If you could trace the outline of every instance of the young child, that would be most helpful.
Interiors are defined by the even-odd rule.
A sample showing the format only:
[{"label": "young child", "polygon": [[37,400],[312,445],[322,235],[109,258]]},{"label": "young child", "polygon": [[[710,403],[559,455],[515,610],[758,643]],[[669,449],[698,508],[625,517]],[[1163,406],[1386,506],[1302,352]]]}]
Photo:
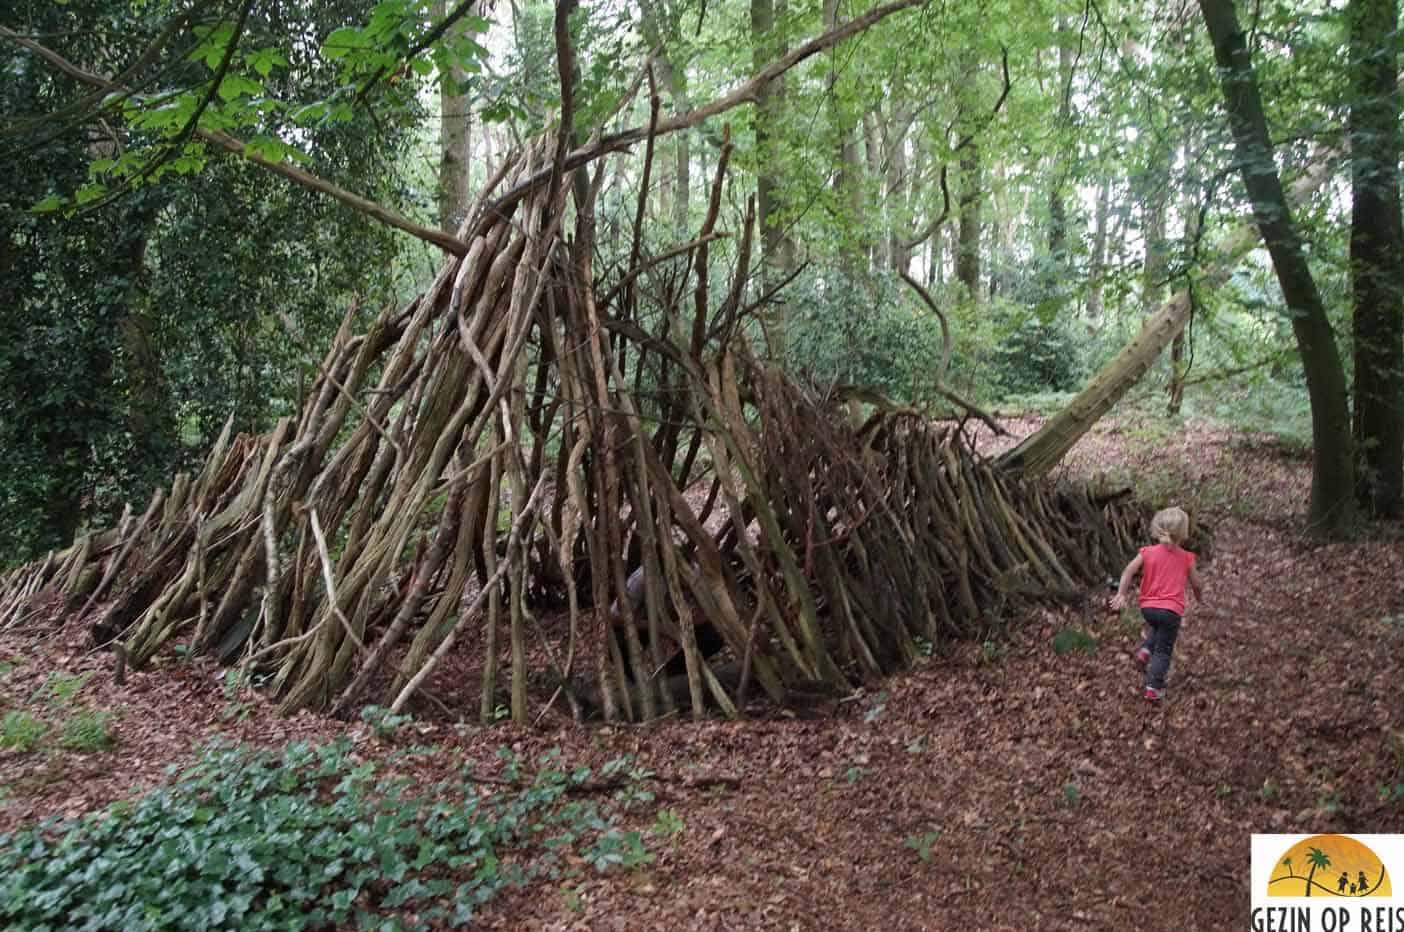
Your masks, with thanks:
[{"label": "young child", "polygon": [[1157,512],[1152,519],[1150,529],[1155,545],[1143,548],[1123,571],[1117,593],[1110,601],[1111,610],[1118,611],[1126,604],[1131,582],[1138,572],[1142,574],[1139,603],[1147,628],[1146,636],[1135,652],[1136,661],[1148,668],[1143,698],[1153,701],[1161,699],[1164,693],[1166,676],[1184,612],[1186,582],[1193,588],[1197,603],[1203,601],[1202,582],[1195,567],[1196,555],[1181,546],[1188,536],[1189,522],[1187,514],[1179,508],[1173,507]]}]

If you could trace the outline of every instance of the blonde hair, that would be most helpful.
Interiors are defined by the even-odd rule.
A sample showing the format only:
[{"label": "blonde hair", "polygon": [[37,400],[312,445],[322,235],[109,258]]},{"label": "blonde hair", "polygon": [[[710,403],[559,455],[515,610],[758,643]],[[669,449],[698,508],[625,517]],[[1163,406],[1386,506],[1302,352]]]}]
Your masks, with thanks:
[{"label": "blonde hair", "polygon": [[1150,534],[1158,543],[1180,545],[1189,537],[1189,517],[1185,511],[1176,506],[1158,511],[1153,517],[1150,526]]}]

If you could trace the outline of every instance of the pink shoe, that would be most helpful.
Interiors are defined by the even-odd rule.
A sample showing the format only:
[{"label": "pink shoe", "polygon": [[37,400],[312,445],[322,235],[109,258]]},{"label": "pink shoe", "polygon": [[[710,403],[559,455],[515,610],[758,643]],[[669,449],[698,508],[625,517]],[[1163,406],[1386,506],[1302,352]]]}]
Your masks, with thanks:
[{"label": "pink shoe", "polygon": [[1134,653],[1134,657],[1137,663],[1142,666],[1146,666],[1148,663],[1151,655],[1149,650],[1144,647],[1139,647]]},{"label": "pink shoe", "polygon": [[1142,695],[1145,700],[1152,701],[1158,701],[1162,699],[1164,691],[1148,686],[1146,686]]}]

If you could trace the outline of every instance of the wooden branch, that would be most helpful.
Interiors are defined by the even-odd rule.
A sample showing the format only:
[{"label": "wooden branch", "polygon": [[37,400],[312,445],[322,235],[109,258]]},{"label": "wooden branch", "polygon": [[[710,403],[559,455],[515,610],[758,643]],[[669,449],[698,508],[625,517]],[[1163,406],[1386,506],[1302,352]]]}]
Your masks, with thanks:
[{"label": "wooden branch", "polygon": [[[450,28],[472,10],[478,0],[464,0],[455,9],[451,11],[413,47],[396,61],[410,62],[445,35]],[[362,103],[370,91],[389,71],[389,65],[382,65],[362,86],[355,97],[355,103]]]},{"label": "wooden branch", "polygon": [[[862,32],[891,15],[924,4],[928,0],[897,0],[871,10],[775,59],[748,81],[730,93],[701,107],[659,123],[652,131],[657,137],[690,128],[742,104],[757,102],[761,92],[769,83],[800,63]],[[649,126],[640,126],[609,135],[566,155],[563,170],[571,170],[645,140],[650,132]],[[487,214],[505,211],[551,177],[551,169],[536,172],[497,199]]]},{"label": "wooden branch", "polygon": [[[224,132],[196,128],[193,135],[254,163],[303,187],[328,196],[342,204],[383,224],[402,231],[460,257],[467,253],[467,244],[448,233],[418,224],[386,207],[286,162],[274,162],[248,152],[244,142]],[[0,38],[5,38],[33,52],[59,71],[74,79],[109,92],[130,93],[125,87],[79,67],[52,50],[20,35],[8,27],[0,25]]]},{"label": "wooden branch", "polygon": [[980,127],[972,130],[959,140],[955,147],[951,150],[952,154],[959,152],[973,143],[979,132],[989,125],[1002,108],[1011,90],[1012,84],[1009,70],[1008,57],[1008,50],[1006,46],[1002,51],[1001,67],[1002,71],[1002,90],[996,102]]},{"label": "wooden branch", "polygon": [[335,617],[339,620],[347,635],[362,653],[366,650],[365,645],[341,609],[334,582],[334,573],[326,541],[318,517],[317,510],[313,507],[310,511],[310,525],[315,541],[329,606]]},{"label": "wooden branch", "polygon": [[554,36],[561,104],[560,121],[556,136],[556,146],[549,173],[549,192],[547,202],[554,204],[558,187],[561,183],[566,169],[565,164],[573,132],[574,108],[574,76],[575,58],[569,31],[569,16],[578,7],[578,0],[557,0],[554,22]]},{"label": "wooden branch", "polygon": [[905,249],[914,249],[919,246],[932,236],[944,223],[949,218],[951,206],[951,197],[948,182],[948,165],[942,164],[940,171],[939,179],[943,198],[943,208],[940,214],[928,227],[913,238],[903,243]]},{"label": "wooden branch", "polygon": [[979,407],[965,400],[944,386],[944,379],[952,354],[953,346],[947,318],[926,289],[903,269],[899,274],[906,283],[912,287],[937,317],[941,326],[943,345],[943,355],[936,374],[934,387],[938,394],[977,417],[999,435],[1004,436],[1009,433],[993,417]]}]

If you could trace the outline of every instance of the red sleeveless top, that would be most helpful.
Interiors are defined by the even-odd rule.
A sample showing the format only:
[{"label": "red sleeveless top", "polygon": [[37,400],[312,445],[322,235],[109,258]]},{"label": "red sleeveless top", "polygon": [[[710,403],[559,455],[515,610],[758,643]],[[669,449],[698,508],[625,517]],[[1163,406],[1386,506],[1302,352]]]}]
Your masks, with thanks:
[{"label": "red sleeveless top", "polygon": [[1142,565],[1139,602],[1140,608],[1162,608],[1183,615],[1185,610],[1185,589],[1190,571],[1196,560],[1196,554],[1182,548],[1163,544],[1158,544],[1140,549]]}]

